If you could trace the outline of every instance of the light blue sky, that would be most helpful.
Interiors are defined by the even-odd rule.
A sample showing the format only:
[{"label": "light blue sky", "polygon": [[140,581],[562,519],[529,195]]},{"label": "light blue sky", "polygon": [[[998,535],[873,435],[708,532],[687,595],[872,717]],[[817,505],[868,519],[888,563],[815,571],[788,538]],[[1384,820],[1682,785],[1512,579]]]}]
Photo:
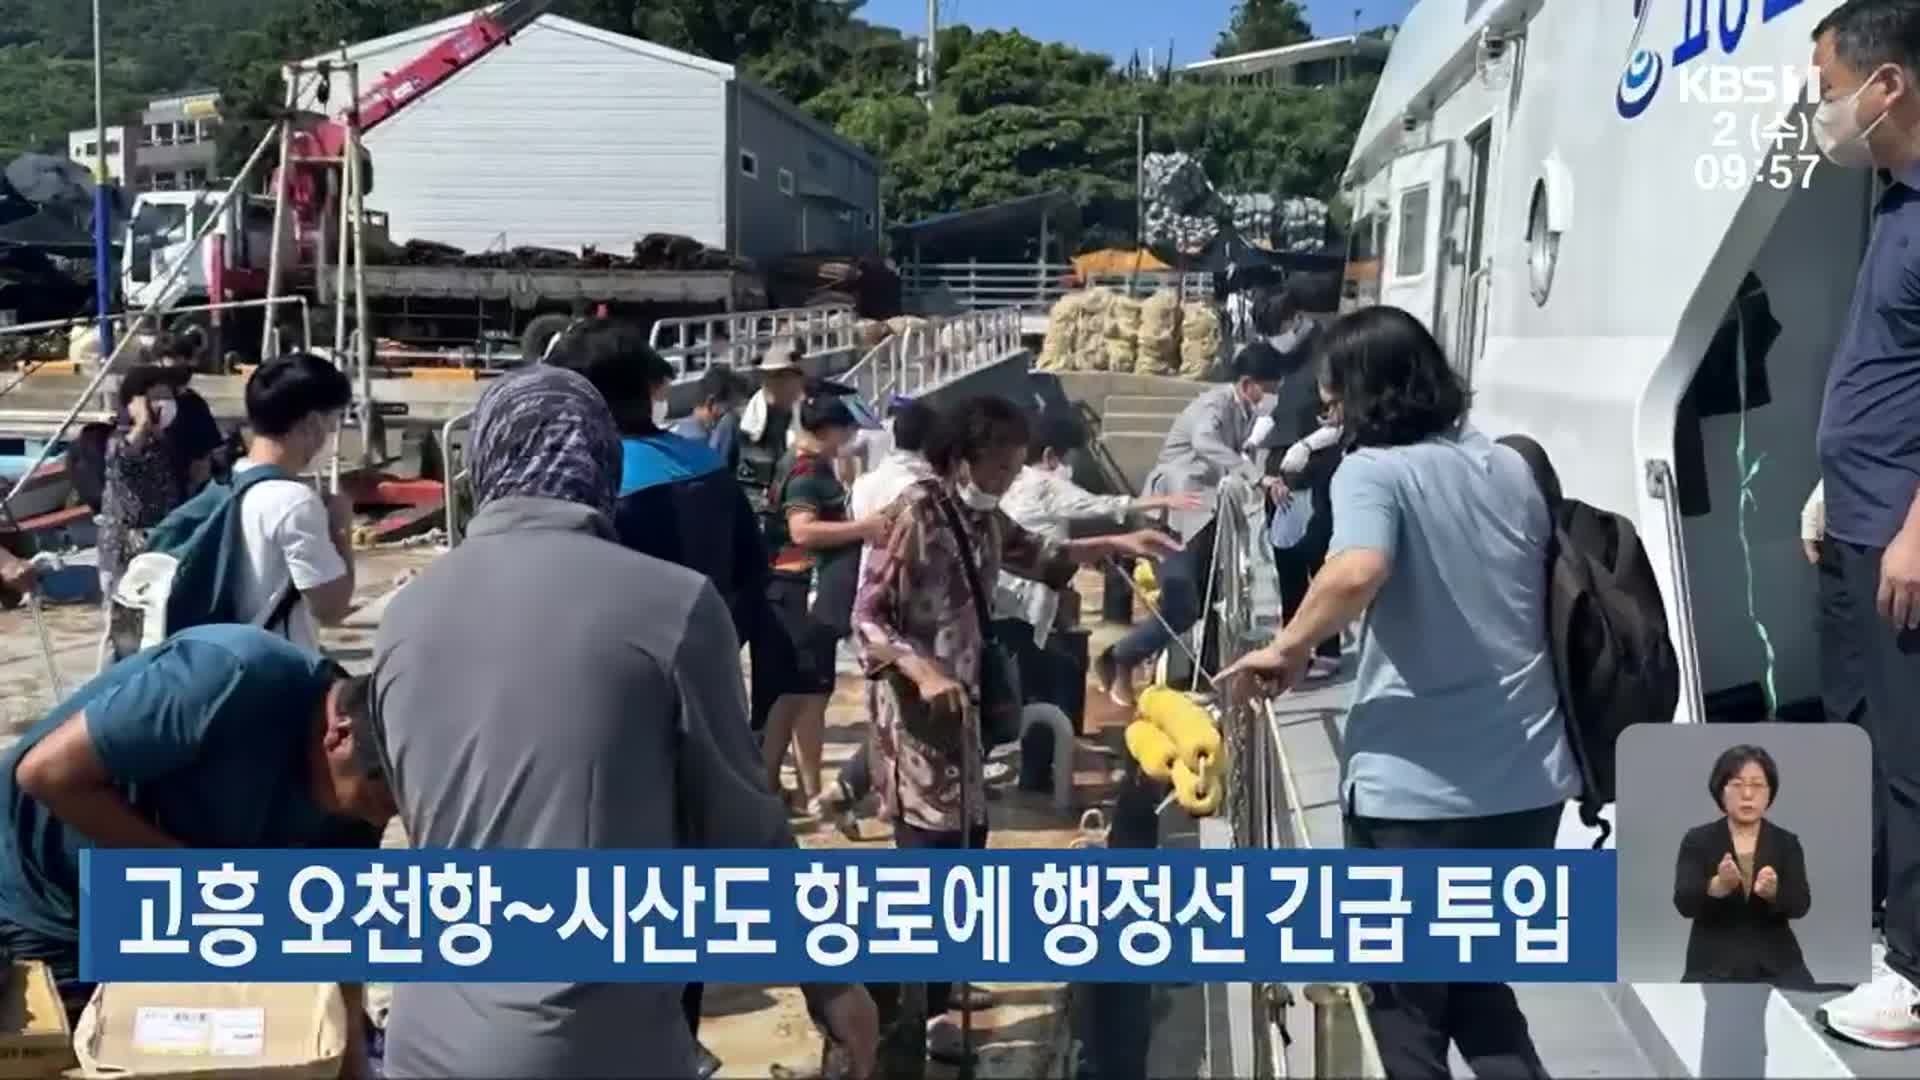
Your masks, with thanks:
[{"label": "light blue sky", "polygon": [[[941,18],[945,23],[965,23],[978,28],[1017,29],[1040,40],[1063,41],[1091,51],[1104,52],[1124,63],[1137,47],[1144,61],[1150,47],[1161,61],[1171,39],[1177,64],[1208,58],[1235,5],[1233,0],[940,0]],[[1356,10],[1362,12],[1358,24],[1364,28],[1403,20],[1414,0],[1307,0],[1305,6],[1317,34],[1328,36],[1353,32]],[[869,21],[917,32],[924,31],[926,0],[868,0],[860,15]]]}]

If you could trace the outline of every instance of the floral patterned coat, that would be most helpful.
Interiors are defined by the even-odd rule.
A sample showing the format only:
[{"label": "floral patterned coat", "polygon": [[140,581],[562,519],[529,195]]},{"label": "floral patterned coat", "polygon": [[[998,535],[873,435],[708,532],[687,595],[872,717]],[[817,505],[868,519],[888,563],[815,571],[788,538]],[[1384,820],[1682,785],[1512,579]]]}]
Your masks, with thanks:
[{"label": "floral patterned coat", "polygon": [[[971,511],[939,483],[921,483],[908,490],[887,512],[894,521],[886,544],[869,550],[852,618],[869,682],[865,701],[872,735],[874,782],[886,817],[928,831],[962,832],[962,795],[975,826],[987,821],[978,704],[983,644],[980,621],[962,566],[960,550],[940,503],[952,509],[967,531],[989,604],[1000,571],[1060,588],[1070,582],[1075,568],[1059,546],[1019,527],[999,511]],[[928,710],[913,681],[900,674],[898,661],[911,656],[938,662],[969,691],[970,702],[959,723]]]}]

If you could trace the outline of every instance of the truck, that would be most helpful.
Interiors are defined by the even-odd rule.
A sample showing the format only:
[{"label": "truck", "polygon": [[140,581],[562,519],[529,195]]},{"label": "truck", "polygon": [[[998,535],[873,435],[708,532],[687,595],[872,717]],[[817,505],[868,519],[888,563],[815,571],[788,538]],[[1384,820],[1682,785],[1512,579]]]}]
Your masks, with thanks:
[{"label": "truck", "polygon": [[[552,0],[513,0],[484,12],[360,95],[337,118],[308,113],[294,117],[287,154],[272,187],[281,198],[244,194],[229,200],[210,190],[143,192],[136,198],[125,234],[121,289],[129,309],[175,308],[289,297],[303,302],[182,313],[167,320],[168,329],[199,331],[199,365],[217,369],[255,359],[265,338],[262,319],[275,318],[283,341],[332,340],[339,300],[357,306],[356,280],[364,291],[370,332],[378,327],[375,355],[384,362],[491,366],[539,358],[555,335],[582,315],[606,315],[650,322],[662,318],[759,309],[767,305],[766,287],[757,275],[734,264],[723,269],[649,269],[621,260],[539,251],[469,259],[457,255],[426,260],[390,242],[384,214],[358,209],[367,265],[341,288],[342,212],[346,155],[359,152],[366,191],[372,191],[372,165],[357,139],[497,48],[550,7]],[[187,271],[166,282],[166,270],[184,257]],[[210,216],[219,217],[196,246],[193,241]]]}]

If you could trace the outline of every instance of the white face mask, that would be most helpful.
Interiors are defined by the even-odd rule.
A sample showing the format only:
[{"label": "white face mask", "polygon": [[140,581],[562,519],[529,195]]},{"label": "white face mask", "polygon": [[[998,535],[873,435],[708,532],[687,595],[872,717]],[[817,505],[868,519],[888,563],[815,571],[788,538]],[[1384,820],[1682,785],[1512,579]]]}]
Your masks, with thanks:
[{"label": "white face mask", "polygon": [[1277,395],[1272,393],[1263,393],[1261,399],[1250,406],[1251,413],[1257,419],[1271,416],[1277,407]]},{"label": "white face mask", "polygon": [[982,512],[990,512],[999,508],[1001,497],[989,494],[975,486],[970,480],[963,480],[956,487],[960,499],[970,509]]},{"label": "white face mask", "polygon": [[670,401],[664,397],[652,400],[652,418],[655,428],[665,428],[669,420]]},{"label": "white face mask", "polygon": [[1815,141],[1830,162],[1842,168],[1869,168],[1874,164],[1869,136],[1889,116],[1890,108],[1870,124],[1861,126],[1857,112],[1857,103],[1862,94],[1871,83],[1871,79],[1846,98],[1824,102],[1817,107],[1812,124]]},{"label": "white face mask", "polygon": [[169,400],[150,401],[149,406],[155,424],[162,428],[169,427],[177,415],[177,401]]}]

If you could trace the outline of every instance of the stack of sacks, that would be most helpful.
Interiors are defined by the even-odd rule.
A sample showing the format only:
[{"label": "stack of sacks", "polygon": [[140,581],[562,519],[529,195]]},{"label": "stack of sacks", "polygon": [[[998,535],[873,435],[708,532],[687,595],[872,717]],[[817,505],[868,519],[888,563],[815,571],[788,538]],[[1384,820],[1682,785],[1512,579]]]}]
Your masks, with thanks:
[{"label": "stack of sacks", "polygon": [[1111,302],[1108,310],[1102,347],[1105,355],[1107,370],[1120,373],[1130,373],[1135,370],[1137,346],[1142,324],[1142,303],[1129,297],[1116,296]]},{"label": "stack of sacks", "polygon": [[1083,294],[1081,310],[1080,332],[1075,337],[1072,364],[1073,370],[1095,372],[1108,370],[1108,358],[1103,337],[1106,332],[1109,312],[1119,297],[1109,289],[1095,287]]},{"label": "stack of sacks", "polygon": [[1189,303],[1183,308],[1180,353],[1180,376],[1193,379],[1203,378],[1218,364],[1221,345],[1220,318],[1211,305],[1203,303]]},{"label": "stack of sacks", "polygon": [[1079,336],[1083,331],[1083,293],[1068,293],[1055,303],[1050,311],[1049,322],[1038,363],[1038,370],[1056,372],[1071,370]]},{"label": "stack of sacks", "polygon": [[1179,333],[1182,309],[1177,292],[1162,289],[1142,304],[1140,331],[1138,336],[1134,372],[1143,375],[1174,375],[1180,366],[1181,343]]}]

